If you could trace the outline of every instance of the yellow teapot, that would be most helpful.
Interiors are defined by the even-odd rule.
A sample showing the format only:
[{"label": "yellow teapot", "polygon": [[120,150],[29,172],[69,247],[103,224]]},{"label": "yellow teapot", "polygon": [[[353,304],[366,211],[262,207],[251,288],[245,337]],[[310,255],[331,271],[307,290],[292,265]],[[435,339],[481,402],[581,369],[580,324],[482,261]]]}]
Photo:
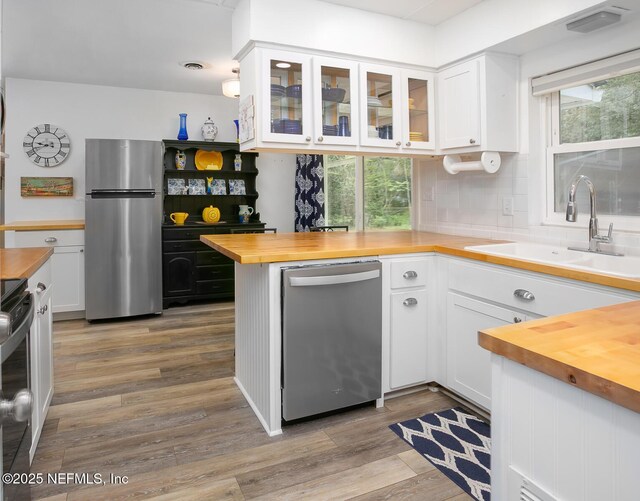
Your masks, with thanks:
[{"label": "yellow teapot", "polygon": [[220,218],[220,211],[217,207],[209,206],[204,209],[202,213],[202,217],[204,222],[209,223],[215,223],[219,222]]}]

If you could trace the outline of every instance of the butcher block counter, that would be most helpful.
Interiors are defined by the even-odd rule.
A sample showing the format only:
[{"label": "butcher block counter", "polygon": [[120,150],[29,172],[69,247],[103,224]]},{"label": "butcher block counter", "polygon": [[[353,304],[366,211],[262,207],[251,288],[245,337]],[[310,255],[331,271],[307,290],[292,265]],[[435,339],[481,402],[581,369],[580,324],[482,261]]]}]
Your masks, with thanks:
[{"label": "butcher block counter", "polygon": [[14,248],[10,249],[0,249],[0,279],[24,278],[28,278],[44,264],[53,252],[53,248]]},{"label": "butcher block counter", "polygon": [[337,232],[323,232],[217,235],[202,235],[201,241],[240,264],[271,263],[368,256],[377,256],[414,253],[435,252],[554,276],[622,289],[640,292],[640,280],[566,268],[560,265],[548,265],[528,261],[485,254],[481,252],[466,250],[464,247],[498,242],[500,241],[426,232],[410,231]]},{"label": "butcher block counter", "polygon": [[616,305],[557,316],[485,330],[479,332],[479,344],[485,349],[606,399],[640,413],[640,300]]},{"label": "butcher block counter", "polygon": [[51,230],[63,230],[84,229],[85,225],[85,220],[42,220],[40,221],[16,221],[6,224],[0,226],[0,231],[28,231]]}]

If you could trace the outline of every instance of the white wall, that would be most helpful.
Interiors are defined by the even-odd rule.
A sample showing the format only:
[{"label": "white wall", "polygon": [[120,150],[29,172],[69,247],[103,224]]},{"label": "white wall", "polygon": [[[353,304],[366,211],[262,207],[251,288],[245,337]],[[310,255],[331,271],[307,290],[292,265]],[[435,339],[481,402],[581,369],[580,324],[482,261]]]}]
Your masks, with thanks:
[{"label": "white wall", "polygon": [[236,56],[250,40],[275,43],[326,51],[425,66],[433,66],[435,59],[434,29],[428,25],[315,0],[241,0],[233,15],[232,24],[232,53]]},{"label": "white wall", "polygon": [[[188,113],[188,130],[190,139],[202,140],[200,127],[209,115],[220,129],[216,141],[235,142],[236,134],[233,120],[237,115],[237,100],[219,96],[146,90],[18,79],[7,79],[7,105],[6,150],[11,158],[7,160],[6,207],[5,221],[84,218],[84,138],[120,138],[158,140],[177,137],[179,122],[178,113]],[[39,167],[29,161],[22,148],[23,137],[30,128],[41,123],[53,123],[65,129],[71,138],[72,149],[68,159],[55,168]],[[287,184],[283,179],[287,167],[280,172],[277,168],[285,160],[269,162],[269,154],[258,159],[258,167],[263,173],[258,179],[260,197],[257,204],[266,224],[284,227],[288,217],[282,191]],[[75,198],[20,198],[20,176],[73,176]],[[289,184],[293,190],[294,177],[291,173]],[[288,204],[293,207],[292,193]],[[293,229],[293,218],[289,223]]]}]

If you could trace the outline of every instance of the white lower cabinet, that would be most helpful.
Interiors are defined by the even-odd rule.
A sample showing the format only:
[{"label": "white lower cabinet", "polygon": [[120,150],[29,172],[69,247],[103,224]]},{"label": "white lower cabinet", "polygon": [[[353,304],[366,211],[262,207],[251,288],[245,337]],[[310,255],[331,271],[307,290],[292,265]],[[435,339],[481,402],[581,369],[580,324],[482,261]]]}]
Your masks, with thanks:
[{"label": "white lower cabinet", "polygon": [[52,308],[53,286],[52,275],[52,262],[50,258],[28,281],[28,288],[33,293],[35,304],[34,318],[30,334],[30,365],[31,389],[33,396],[32,419],[31,423],[32,435],[32,443],[30,451],[30,461],[33,459],[48,410],[53,394],[53,341]]},{"label": "white lower cabinet", "polygon": [[84,230],[54,230],[52,231],[17,231],[15,237],[15,247],[53,247],[54,253],[51,257],[52,275],[53,281],[56,285],[56,290],[52,297],[53,313],[81,312],[85,310],[84,256]]},{"label": "white lower cabinet", "polygon": [[427,331],[428,309],[428,295],[425,288],[415,290],[395,293],[391,293],[390,368],[390,388],[395,389],[405,386],[427,382]]},{"label": "white lower cabinet", "polygon": [[463,396],[487,409],[490,407],[491,395],[491,361],[490,352],[478,346],[478,331],[480,330],[529,320],[533,317],[478,300],[469,298],[449,291],[447,297],[447,386]]}]

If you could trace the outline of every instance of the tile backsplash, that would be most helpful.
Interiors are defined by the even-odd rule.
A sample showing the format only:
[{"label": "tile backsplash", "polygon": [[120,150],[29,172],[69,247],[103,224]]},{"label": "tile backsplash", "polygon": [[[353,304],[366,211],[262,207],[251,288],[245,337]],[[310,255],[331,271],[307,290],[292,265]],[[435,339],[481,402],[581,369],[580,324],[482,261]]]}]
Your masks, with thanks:
[{"label": "tile backsplash", "polygon": [[[502,165],[496,174],[482,172],[464,172],[454,175],[448,174],[442,166],[442,158],[416,161],[415,176],[416,187],[415,192],[418,210],[416,226],[419,230],[495,239],[526,241],[561,245],[584,246],[587,242],[587,230],[583,227],[570,228],[563,226],[541,225],[539,214],[532,214],[529,197],[539,196],[530,178],[529,156],[525,154],[502,154]],[[614,230],[615,249],[628,254],[640,255],[640,234]],[[512,206],[513,215],[503,215],[503,207],[505,203]]]}]

